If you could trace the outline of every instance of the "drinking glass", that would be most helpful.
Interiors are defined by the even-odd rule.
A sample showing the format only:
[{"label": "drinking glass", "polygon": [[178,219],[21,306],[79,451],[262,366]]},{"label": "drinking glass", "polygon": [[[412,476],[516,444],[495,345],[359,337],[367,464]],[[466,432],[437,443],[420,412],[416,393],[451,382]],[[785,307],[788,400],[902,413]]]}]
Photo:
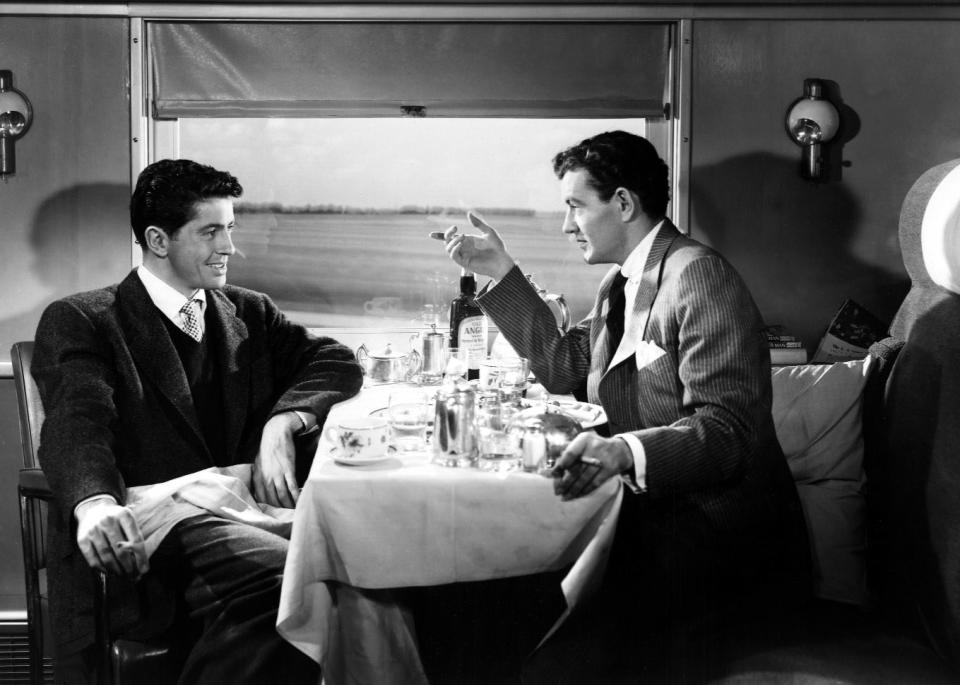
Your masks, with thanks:
[{"label": "drinking glass", "polygon": [[391,441],[395,448],[402,451],[411,451],[422,450],[426,449],[426,436],[431,410],[427,393],[410,390],[402,390],[390,394],[388,412],[388,421],[391,433]]},{"label": "drinking glass", "polygon": [[480,362],[479,369],[479,388],[484,389],[495,389],[499,387],[500,379],[500,359],[493,357],[487,357]]},{"label": "drinking glass", "polygon": [[505,396],[503,401],[515,404],[519,403],[528,384],[529,364],[528,359],[521,357],[507,357],[498,359],[497,386]]},{"label": "drinking glass", "polygon": [[502,472],[520,469],[522,454],[519,437],[516,432],[507,431],[516,410],[513,406],[502,401],[503,397],[499,389],[480,390],[475,412],[478,452],[477,466],[480,470]]},{"label": "drinking glass", "polygon": [[451,379],[461,378],[466,381],[468,370],[468,350],[456,347],[450,347],[447,349],[446,364],[444,372],[444,378]]}]

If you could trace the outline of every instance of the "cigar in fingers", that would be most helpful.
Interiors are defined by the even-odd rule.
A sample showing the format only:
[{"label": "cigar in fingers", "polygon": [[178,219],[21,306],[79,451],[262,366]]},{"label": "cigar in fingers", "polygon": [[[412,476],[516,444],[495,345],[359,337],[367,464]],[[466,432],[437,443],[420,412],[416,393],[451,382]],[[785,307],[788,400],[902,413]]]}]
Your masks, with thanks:
[{"label": "cigar in fingers", "polygon": [[452,238],[456,233],[456,226],[452,226],[445,231],[434,231],[429,233],[429,237],[436,240],[446,240],[446,234],[452,227],[453,231],[451,235]]}]

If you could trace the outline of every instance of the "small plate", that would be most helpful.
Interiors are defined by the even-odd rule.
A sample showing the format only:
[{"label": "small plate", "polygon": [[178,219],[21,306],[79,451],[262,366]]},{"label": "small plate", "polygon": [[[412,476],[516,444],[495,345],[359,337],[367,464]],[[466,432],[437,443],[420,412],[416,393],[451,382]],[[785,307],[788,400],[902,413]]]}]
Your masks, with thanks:
[{"label": "small plate", "polygon": [[392,446],[388,446],[387,453],[381,456],[362,458],[350,458],[341,456],[339,447],[331,447],[330,453],[336,463],[346,466],[359,466],[375,464],[383,462],[396,456],[396,449]]},{"label": "small plate", "polygon": [[[607,417],[605,411],[601,405],[585,402],[581,402],[569,397],[550,397],[547,406],[560,411],[579,421],[584,429],[593,428],[607,423]],[[535,406],[543,403],[539,400],[523,400],[527,406]],[[591,416],[595,418],[587,418],[586,415]]]}]

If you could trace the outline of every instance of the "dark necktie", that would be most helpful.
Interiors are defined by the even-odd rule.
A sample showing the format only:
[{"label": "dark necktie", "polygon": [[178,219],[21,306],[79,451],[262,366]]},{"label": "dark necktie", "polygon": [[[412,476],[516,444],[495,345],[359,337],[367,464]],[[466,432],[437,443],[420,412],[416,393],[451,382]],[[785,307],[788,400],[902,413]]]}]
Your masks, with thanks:
[{"label": "dark necktie", "polygon": [[624,289],[627,279],[619,271],[615,276],[608,295],[609,304],[605,323],[608,335],[610,354],[615,354],[618,347],[624,331],[625,304],[626,300]]}]

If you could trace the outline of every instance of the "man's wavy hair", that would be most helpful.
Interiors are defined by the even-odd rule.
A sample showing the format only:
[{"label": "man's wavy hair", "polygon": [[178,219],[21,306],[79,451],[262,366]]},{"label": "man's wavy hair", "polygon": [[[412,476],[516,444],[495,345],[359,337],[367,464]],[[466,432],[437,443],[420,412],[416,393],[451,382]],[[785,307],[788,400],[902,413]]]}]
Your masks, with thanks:
[{"label": "man's wavy hair", "polygon": [[174,160],[164,159],[149,165],[140,174],[130,202],[131,225],[137,242],[143,246],[146,228],[152,225],[163,229],[173,239],[180,228],[194,218],[196,211],[196,203],[215,198],[239,198],[244,190],[234,175],[194,161],[183,159]]},{"label": "man's wavy hair", "polygon": [[648,139],[620,130],[598,134],[557,154],[553,159],[553,169],[558,178],[562,178],[568,171],[582,169],[590,173],[589,185],[596,190],[601,200],[608,201],[619,186],[637,193],[642,211],[650,217],[656,219],[664,216],[670,196],[668,168]]}]

